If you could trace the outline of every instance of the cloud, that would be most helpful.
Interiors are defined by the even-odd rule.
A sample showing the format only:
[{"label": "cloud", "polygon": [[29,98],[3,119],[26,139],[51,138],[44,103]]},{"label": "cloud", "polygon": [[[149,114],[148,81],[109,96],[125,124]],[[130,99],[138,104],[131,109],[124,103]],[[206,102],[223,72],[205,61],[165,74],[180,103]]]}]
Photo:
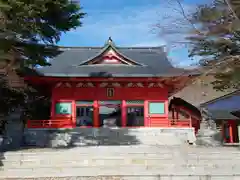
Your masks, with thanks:
[{"label": "cloud", "polygon": [[[86,46],[102,46],[109,36],[111,36],[117,46],[150,46],[171,45],[171,39],[178,40],[184,38],[181,34],[177,36],[169,35],[159,33],[160,29],[156,28],[156,23],[161,24],[161,26],[171,27],[174,22],[175,26],[179,23],[181,18],[182,20],[182,15],[179,11],[179,7],[174,0],[172,3],[160,0],[155,4],[144,5],[136,7],[135,6],[131,6],[119,9],[117,8],[109,9],[111,8],[103,8],[103,10],[99,7],[98,9],[94,8],[91,9],[90,7],[86,8],[88,14],[83,20],[83,27],[78,28],[66,34],[62,39],[60,43],[61,45]],[[184,4],[184,8],[187,13],[193,8],[193,5],[188,5]],[[107,2],[104,0],[99,0],[101,1]],[[82,3],[82,4],[84,8],[84,3]]]},{"label": "cloud", "polygon": [[154,5],[141,6],[137,8],[132,7],[126,8],[119,10],[119,9],[107,11],[108,10],[102,11],[91,10],[87,11],[88,15],[83,21],[83,26],[69,33],[68,32],[68,36],[74,36],[78,35],[80,39],[83,37],[88,37],[91,43],[94,38],[94,41],[98,41],[101,43],[107,39],[110,36],[118,43],[122,45],[131,46],[135,44],[156,44],[157,40],[161,44],[166,41],[163,36],[162,38],[152,31],[157,23],[160,22],[167,25],[169,22],[175,19],[180,14],[173,9],[178,7],[173,7],[173,4],[163,3],[159,3],[158,5]]}]

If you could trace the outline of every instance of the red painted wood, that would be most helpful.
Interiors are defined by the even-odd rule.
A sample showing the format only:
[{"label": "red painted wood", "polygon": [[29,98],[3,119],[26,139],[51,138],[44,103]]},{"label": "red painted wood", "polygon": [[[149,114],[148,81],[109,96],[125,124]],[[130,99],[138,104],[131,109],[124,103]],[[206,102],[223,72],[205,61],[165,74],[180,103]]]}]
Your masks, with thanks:
[{"label": "red painted wood", "polygon": [[[28,120],[27,123],[27,127],[30,128],[72,128],[76,127],[76,123],[73,123],[72,119],[70,118],[59,117],[59,118],[52,119],[48,120]],[[178,121],[171,119],[158,118],[154,117],[155,118],[152,118],[149,126],[144,126],[147,127],[174,127],[183,128],[188,127],[190,126],[189,121],[188,119],[184,120]],[[94,123],[94,127],[99,127],[98,121],[97,121],[95,122]],[[88,128],[87,126],[83,126],[80,128]],[[123,127],[125,127],[124,125]]]},{"label": "red painted wood", "polygon": [[[221,127],[223,142],[226,143],[238,143],[238,133],[237,124],[236,120],[226,120],[225,122],[227,126],[224,126],[224,122],[223,120],[222,129]],[[226,138],[225,131],[226,128],[228,128],[229,135],[229,139]]]},{"label": "red painted wood", "polygon": [[78,88],[72,87],[74,88],[68,88],[61,87],[57,88],[54,88],[52,94],[54,100],[66,99],[81,100],[145,100],[160,101],[164,101],[164,102],[168,100],[168,93],[167,88],[122,88],[115,88],[115,90],[114,97],[107,97],[106,90],[106,88],[94,87],[96,88]]},{"label": "red painted wood", "polygon": [[[96,88],[76,88],[74,87],[70,88],[61,87],[57,88],[53,88],[53,97],[54,101],[63,100],[63,99],[82,100],[145,100],[147,99],[153,101],[161,101],[165,102],[165,107],[166,113],[163,115],[156,116],[159,117],[163,117],[167,118],[168,116],[168,93],[166,88],[133,88],[121,88],[115,88],[115,96],[111,98],[107,97],[106,94],[106,88],[94,87]],[[145,101],[145,124],[146,126],[150,125],[150,122],[148,122],[148,101]],[[123,117],[123,126],[125,121]],[[96,120],[97,116],[94,112]],[[154,126],[154,123],[151,125]],[[96,110],[95,111],[97,114]]]},{"label": "red painted wood", "polygon": [[54,116],[55,108],[55,102],[53,96],[51,98],[51,118],[55,117]]},{"label": "red painted wood", "polygon": [[189,127],[192,127],[192,119],[190,115],[189,123]]},{"label": "red painted wood", "polygon": [[59,119],[43,120],[28,120],[27,123],[27,127],[30,128],[73,128],[72,120],[69,118],[57,118]]},{"label": "red painted wood", "polygon": [[148,127],[149,125],[150,127],[150,116],[148,114],[149,110],[148,105],[148,101],[144,101],[144,126]]},{"label": "red painted wood", "polygon": [[[195,116],[197,115],[190,110],[183,106],[177,106],[176,109],[179,110],[185,111],[191,118],[192,119],[191,122],[191,127],[194,127],[195,131],[196,134],[200,128],[200,123],[201,117]],[[173,117],[177,117],[175,118],[179,119],[179,116],[178,112],[176,112],[176,116]]]},{"label": "red painted wood", "polygon": [[100,126],[99,121],[99,108],[98,101],[95,100],[94,103],[93,107],[94,105],[94,113],[93,117],[94,115],[93,120],[94,121],[93,124],[94,127],[99,127]]},{"label": "red painted wood", "polygon": [[[168,87],[161,88],[157,87],[152,87],[150,88],[146,87],[147,84],[153,82],[158,82],[163,78],[67,78],[45,77],[25,77],[26,80],[41,84],[52,84],[52,96],[51,117],[52,119],[60,117],[71,118],[73,127],[77,126],[76,125],[76,108],[75,100],[94,100],[94,126],[99,128],[99,121],[98,112],[99,110],[98,101],[103,100],[122,100],[122,125],[125,126],[126,124],[126,106],[125,100],[144,100],[144,118],[145,126],[157,127],[162,126],[170,126],[170,122],[168,119]],[[132,88],[122,87],[115,88],[114,97],[108,98],[106,92],[106,88],[102,88],[98,86],[101,82],[120,82],[124,83],[133,82],[140,82],[144,83],[145,87],[136,87]],[[55,112],[55,102],[72,102],[72,116],[56,115]],[[148,102],[153,101],[159,102],[160,101],[165,103],[165,114],[161,115],[148,115]],[[83,88],[79,88],[75,85],[79,82],[93,82],[98,83],[97,86],[95,87]],[[72,87],[61,86],[59,87],[55,87],[55,84],[59,82],[70,82],[72,85]]]},{"label": "red painted wood", "polygon": [[229,142],[232,143],[233,143],[233,126],[232,121],[229,121],[229,138],[230,136]]},{"label": "red painted wood", "polygon": [[120,77],[116,78],[112,77],[107,78],[81,77],[60,77],[62,78],[56,77],[35,77],[27,76],[29,77],[24,77],[25,82],[26,81],[29,81],[33,83],[40,84],[54,84],[57,82],[72,82],[70,83],[77,82],[158,82],[165,79],[166,78],[156,77],[147,78],[141,77],[138,78],[134,77],[126,77],[128,78]]},{"label": "red painted wood", "polygon": [[151,117],[149,122],[149,126],[152,127],[169,127],[170,125],[170,120],[168,118],[160,117]]},{"label": "red painted wood", "polygon": [[127,105],[126,107],[126,102],[124,99],[122,102],[122,117],[121,115],[122,121],[122,127],[126,127],[127,123],[127,107],[126,109]]},{"label": "red painted wood", "polygon": [[76,102],[74,101],[72,101],[72,121],[73,127],[76,127]]}]

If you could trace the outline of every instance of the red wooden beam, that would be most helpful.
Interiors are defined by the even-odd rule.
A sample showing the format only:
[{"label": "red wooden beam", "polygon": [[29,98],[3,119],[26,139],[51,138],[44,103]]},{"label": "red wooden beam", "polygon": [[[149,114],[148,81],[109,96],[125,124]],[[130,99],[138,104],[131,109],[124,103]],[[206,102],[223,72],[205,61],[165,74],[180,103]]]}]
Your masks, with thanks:
[{"label": "red wooden beam", "polygon": [[230,143],[233,143],[233,125],[232,121],[229,121],[229,133],[230,139]]}]

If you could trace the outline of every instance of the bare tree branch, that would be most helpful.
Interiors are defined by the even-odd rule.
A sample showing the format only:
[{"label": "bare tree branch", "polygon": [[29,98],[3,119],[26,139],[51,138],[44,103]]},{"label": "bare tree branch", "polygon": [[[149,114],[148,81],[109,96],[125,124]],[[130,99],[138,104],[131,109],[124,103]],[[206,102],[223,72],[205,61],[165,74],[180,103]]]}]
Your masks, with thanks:
[{"label": "bare tree branch", "polygon": [[196,29],[196,32],[199,32],[200,34],[200,32],[196,26],[195,26],[193,22],[192,24],[192,22],[188,17],[186,14],[182,4],[180,1],[181,0],[176,0],[176,1],[180,8],[181,12],[183,16],[190,24],[195,31]]},{"label": "bare tree branch", "polygon": [[227,5],[232,14],[233,14],[234,18],[237,18],[235,19],[240,20],[236,13],[233,9],[231,3],[230,4],[229,0],[224,0],[224,1]]}]

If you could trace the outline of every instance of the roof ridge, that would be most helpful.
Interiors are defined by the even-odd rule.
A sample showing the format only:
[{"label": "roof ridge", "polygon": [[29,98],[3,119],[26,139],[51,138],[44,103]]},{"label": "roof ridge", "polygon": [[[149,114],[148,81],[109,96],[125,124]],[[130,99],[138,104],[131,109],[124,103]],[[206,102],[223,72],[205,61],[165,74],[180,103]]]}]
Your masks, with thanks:
[{"label": "roof ridge", "polygon": [[78,64],[80,65],[78,66],[83,65],[88,62],[99,56],[105,52],[110,48],[114,51],[119,54],[124,58],[127,59],[133,63],[138,65],[143,66],[144,64],[136,62],[137,61],[133,60],[120,52],[119,49],[118,50],[115,46],[114,47],[112,43],[108,43],[102,50],[101,48],[101,52],[100,50],[94,57],[92,57],[89,59],[85,61],[80,64]]},{"label": "roof ridge", "polygon": [[239,89],[235,90],[234,90],[231,92],[226,93],[226,94],[211,100],[203,103],[201,105],[202,107],[206,105],[208,105],[217,101],[220,100],[227,98],[232,95],[238,94],[240,91]]},{"label": "roof ridge", "polygon": [[[101,46],[58,46],[59,49],[64,49],[62,50],[67,49],[104,49],[104,46],[100,47]],[[114,47],[117,49],[131,49],[129,50],[134,49],[161,49],[165,47],[163,46],[151,46],[137,47],[138,46],[134,47],[131,47],[127,46],[129,47],[125,46],[127,47],[121,46],[123,47],[117,46]]]}]

